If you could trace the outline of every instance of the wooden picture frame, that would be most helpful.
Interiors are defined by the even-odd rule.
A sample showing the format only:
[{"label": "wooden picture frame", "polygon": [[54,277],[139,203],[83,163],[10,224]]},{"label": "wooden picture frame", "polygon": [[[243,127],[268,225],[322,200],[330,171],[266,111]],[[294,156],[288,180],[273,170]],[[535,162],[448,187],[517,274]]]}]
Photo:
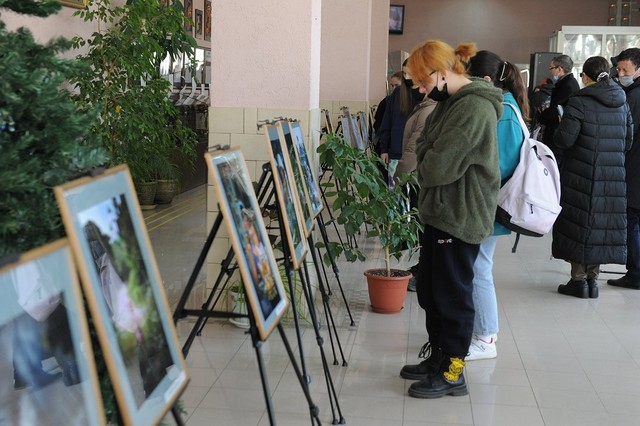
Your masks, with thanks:
[{"label": "wooden picture frame", "polygon": [[295,189],[290,182],[294,181],[288,159],[284,154],[285,153],[283,136],[278,126],[269,124],[263,127],[271,163],[273,180],[276,190],[277,200],[279,204],[288,245],[294,269],[298,269],[301,265],[308,250],[307,241],[304,237],[305,233],[303,226],[304,221],[299,211],[298,204],[295,200],[296,194]]},{"label": "wooden picture frame", "polygon": [[65,424],[104,425],[106,421],[103,406],[83,301],[71,251],[65,238],[25,253],[13,262],[0,267],[0,424]]},{"label": "wooden picture frame", "polygon": [[305,233],[305,237],[308,238],[314,226],[314,220],[315,216],[312,214],[308,199],[305,193],[306,191],[303,181],[302,175],[291,132],[290,126],[288,121],[279,121],[277,125],[281,134],[280,141],[284,140],[286,145],[286,153],[285,160],[286,165],[291,171],[293,178],[291,182],[295,189],[294,193],[298,196],[293,197],[297,204]]},{"label": "wooden picture frame", "polygon": [[195,38],[200,39],[204,38],[203,37],[203,11],[199,9],[195,9]]},{"label": "wooden picture frame", "polygon": [[312,170],[310,162],[304,142],[304,137],[302,128],[299,122],[295,121],[289,123],[293,137],[294,145],[296,149],[296,153],[303,178],[303,182],[305,189],[305,195],[314,218],[321,213],[324,207],[322,201],[318,185]]},{"label": "wooden picture frame", "polygon": [[242,153],[239,149],[204,153],[210,176],[216,189],[220,210],[224,217],[241,274],[245,291],[261,340],[266,340],[272,331],[279,323],[289,303],[285,292],[261,213]]},{"label": "wooden picture frame", "polygon": [[212,29],[212,5],[211,0],[205,0],[204,15],[204,41],[211,41]]},{"label": "wooden picture frame", "polygon": [[62,219],[78,265],[84,290],[114,389],[124,425],[156,425],[174,404],[189,381],[188,374],[154,255],[128,167],[121,164],[95,177],[84,177],[54,188]]},{"label": "wooden picture frame", "polygon": [[60,3],[64,6],[80,9],[81,9],[87,6],[87,0],[59,0]]}]

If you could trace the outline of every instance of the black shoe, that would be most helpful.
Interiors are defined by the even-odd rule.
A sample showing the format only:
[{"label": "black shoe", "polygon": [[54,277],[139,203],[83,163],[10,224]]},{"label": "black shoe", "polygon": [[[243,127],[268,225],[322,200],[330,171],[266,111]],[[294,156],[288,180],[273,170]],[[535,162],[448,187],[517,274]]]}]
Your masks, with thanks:
[{"label": "black shoe", "polygon": [[597,279],[593,278],[588,278],[587,281],[588,288],[589,294],[589,298],[598,298],[599,294],[599,288]]},{"label": "black shoe", "polygon": [[406,365],[401,369],[400,376],[405,379],[416,380],[420,380],[424,379],[429,375],[437,373],[444,357],[440,348],[436,348],[428,341],[421,349],[417,358],[424,358],[424,361],[414,365]]},{"label": "black shoe", "polygon": [[412,292],[416,292],[416,277],[414,276],[409,280],[407,288],[407,291]]},{"label": "black shoe", "polygon": [[566,284],[558,286],[558,292],[561,294],[572,296],[580,298],[585,299],[589,298],[589,288],[587,284],[587,281],[583,279],[578,281],[571,280]]},{"label": "black shoe", "polygon": [[408,392],[409,395],[416,398],[439,398],[446,395],[459,396],[467,395],[468,391],[464,377],[463,370],[465,363],[461,358],[451,357],[448,362],[443,363],[443,368],[436,374],[428,376],[424,379],[410,385]]},{"label": "black shoe", "polygon": [[607,281],[607,284],[618,287],[640,290],[640,279],[636,279],[629,277],[626,275],[618,279],[611,279]]}]

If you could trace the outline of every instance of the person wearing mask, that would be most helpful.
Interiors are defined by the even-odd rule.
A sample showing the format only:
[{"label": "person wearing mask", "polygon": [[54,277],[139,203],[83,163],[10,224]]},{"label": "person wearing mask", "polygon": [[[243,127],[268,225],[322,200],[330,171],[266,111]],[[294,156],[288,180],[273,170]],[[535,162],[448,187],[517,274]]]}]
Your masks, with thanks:
[{"label": "person wearing mask", "polygon": [[455,49],[440,40],[428,40],[412,52],[408,62],[408,71],[426,95],[438,103],[427,119],[423,133],[417,144],[417,167],[419,190],[418,206],[420,222],[424,225],[417,286],[417,295],[420,306],[425,310],[428,341],[422,348],[418,356],[425,359],[416,365],[405,365],[400,372],[401,377],[418,381],[410,385],[408,392],[410,396],[420,398],[436,398],[450,394],[456,396],[468,394],[463,370],[473,331],[474,311],[472,292],[473,288],[473,268],[481,242],[492,233],[500,181],[497,138],[497,122],[503,111],[503,93],[491,83],[467,75],[466,63],[477,51],[474,43],[462,43]]},{"label": "person wearing mask", "polygon": [[581,88],[572,73],[573,63],[572,59],[566,55],[560,55],[553,58],[550,64],[549,68],[554,84],[551,94],[549,107],[542,111],[539,116],[538,121],[540,124],[545,126],[542,142],[552,150],[556,158],[558,165],[561,166],[562,160],[562,150],[558,147],[554,145],[554,133],[560,122],[561,115],[558,106],[562,108],[566,107],[569,97]]},{"label": "person wearing mask", "polygon": [[620,278],[607,280],[608,285],[626,288],[640,290],[640,77],[640,48],[630,48],[621,52],[617,58],[618,81],[625,91],[627,100],[633,119],[633,143],[630,150],[626,154],[625,162],[627,193],[627,249],[626,274]]},{"label": "person wearing mask", "polygon": [[[497,141],[498,145],[501,186],[510,178],[519,162],[520,150],[525,137],[516,110],[520,113],[525,122],[529,121],[529,104],[526,87],[523,81],[518,67],[511,63],[503,60],[495,53],[483,49],[470,59],[468,71],[471,76],[482,78],[502,90],[505,105],[497,126]],[[493,275],[493,258],[497,243],[498,236],[511,234],[511,231],[498,223],[494,223],[492,235],[482,241],[473,269],[473,299],[475,310],[473,334],[466,361],[495,358],[497,356],[496,341],[499,328],[497,300]]]},{"label": "person wearing mask", "polygon": [[[414,82],[412,90],[416,94],[416,98],[421,100],[414,108],[407,118],[403,134],[403,144],[402,155],[397,166],[395,176],[400,177],[404,174],[415,175],[417,163],[416,154],[416,144],[423,131],[426,119],[435,107],[436,102],[419,92],[419,86]],[[410,208],[418,208],[418,200],[417,183],[414,178],[412,186],[406,185],[403,189],[408,192],[409,204]],[[408,291],[415,292],[419,266],[417,263],[408,270],[413,276],[410,280],[408,286]]]},{"label": "person wearing mask", "polygon": [[557,287],[560,294],[582,298],[598,298],[598,283],[599,265],[603,263],[625,264],[626,258],[626,215],[625,152],[630,148],[632,140],[632,125],[631,116],[624,92],[621,87],[609,78],[609,63],[604,57],[596,56],[587,59],[580,74],[584,87],[569,99],[559,126],[554,135],[554,144],[564,150],[565,156],[560,172],[562,209],[553,227],[552,256],[571,263],[571,278],[568,283]]},{"label": "person wearing mask", "polygon": [[[375,134],[377,134],[382,123],[386,106],[387,98],[390,96],[388,95],[378,103],[374,116],[374,119],[372,127]],[[388,86],[391,92],[402,84],[402,71],[398,71],[388,78]]]},{"label": "person wearing mask", "polygon": [[402,84],[393,91],[391,95],[387,98],[385,110],[381,125],[377,133],[378,137],[376,148],[377,153],[387,166],[386,174],[385,178],[391,187],[394,183],[393,178],[398,161],[402,157],[404,127],[408,116],[413,109],[425,96],[417,90],[412,90],[413,85],[413,81],[406,76],[406,59],[403,63],[403,69]]}]

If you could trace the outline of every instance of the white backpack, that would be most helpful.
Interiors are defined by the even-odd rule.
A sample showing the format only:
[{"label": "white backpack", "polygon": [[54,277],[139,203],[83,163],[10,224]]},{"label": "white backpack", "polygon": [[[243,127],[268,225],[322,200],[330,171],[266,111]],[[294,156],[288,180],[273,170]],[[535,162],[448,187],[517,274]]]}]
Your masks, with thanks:
[{"label": "white backpack", "polygon": [[560,203],[561,190],[560,185],[559,171],[555,157],[551,150],[546,145],[528,136],[529,132],[519,111],[512,104],[503,103],[512,108],[518,117],[524,135],[524,139],[520,152],[520,160],[513,174],[498,192],[498,205],[496,215],[496,221],[511,230],[523,235],[540,237],[549,232],[561,210]]}]

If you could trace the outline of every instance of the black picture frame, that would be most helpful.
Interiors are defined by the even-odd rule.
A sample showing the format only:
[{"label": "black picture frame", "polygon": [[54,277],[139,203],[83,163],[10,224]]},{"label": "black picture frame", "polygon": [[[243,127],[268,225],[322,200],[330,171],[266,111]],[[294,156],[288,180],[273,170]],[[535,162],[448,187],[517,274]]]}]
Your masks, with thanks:
[{"label": "black picture frame", "polygon": [[403,34],[404,27],[405,7],[404,5],[391,4],[389,11],[389,34]]}]

